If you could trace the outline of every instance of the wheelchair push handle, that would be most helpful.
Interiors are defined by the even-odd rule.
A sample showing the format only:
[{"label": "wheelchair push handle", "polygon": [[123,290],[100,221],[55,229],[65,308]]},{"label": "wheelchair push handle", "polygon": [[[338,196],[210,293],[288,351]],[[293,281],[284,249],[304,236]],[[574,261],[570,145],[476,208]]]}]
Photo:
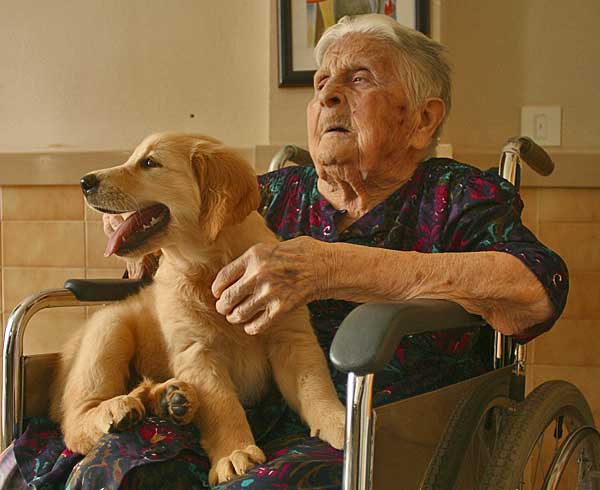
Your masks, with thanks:
[{"label": "wheelchair push handle", "polygon": [[273,157],[269,165],[268,171],[273,171],[278,170],[284,167],[287,161],[290,161],[299,165],[305,166],[306,165],[312,165],[313,163],[310,153],[306,150],[295,145],[286,145],[278,151]]},{"label": "wheelchair push handle", "polygon": [[503,152],[517,153],[522,161],[524,162],[540,175],[547,176],[553,172],[554,168],[554,164],[550,156],[542,147],[537,144],[529,137],[515,137],[508,140],[507,143],[503,149]]}]

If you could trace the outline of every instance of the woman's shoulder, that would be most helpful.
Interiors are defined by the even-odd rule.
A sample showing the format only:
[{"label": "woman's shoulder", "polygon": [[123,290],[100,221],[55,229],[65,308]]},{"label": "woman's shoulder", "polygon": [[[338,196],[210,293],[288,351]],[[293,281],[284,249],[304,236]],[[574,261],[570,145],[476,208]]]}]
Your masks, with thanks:
[{"label": "woman's shoulder", "polygon": [[316,181],[316,172],[314,167],[310,165],[302,166],[293,165],[263,174],[258,176],[258,181],[261,191],[269,189],[273,189],[280,190],[290,184],[301,184],[304,186],[313,186]]},{"label": "woman's shoulder", "polygon": [[518,193],[513,185],[498,174],[497,168],[492,167],[486,170],[448,158],[432,158],[422,163],[419,171],[425,188],[446,187],[451,194],[463,194],[467,193],[472,196],[481,195],[503,199],[512,198]]},{"label": "woman's shoulder", "polygon": [[318,198],[318,193],[316,184],[317,180],[316,171],[313,166],[290,166],[258,176],[258,181],[261,200],[259,208],[259,212],[264,216],[270,212],[279,210],[292,200],[297,201],[300,199],[309,206],[312,201]]}]

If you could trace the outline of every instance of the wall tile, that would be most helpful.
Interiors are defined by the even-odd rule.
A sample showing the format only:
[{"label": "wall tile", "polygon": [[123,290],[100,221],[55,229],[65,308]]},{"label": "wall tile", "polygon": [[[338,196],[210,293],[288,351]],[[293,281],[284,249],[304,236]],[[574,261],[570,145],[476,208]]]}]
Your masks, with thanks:
[{"label": "wall tile", "polygon": [[18,302],[30,295],[38,292],[44,289],[49,289],[62,288],[65,280],[71,278],[83,278],[85,272],[83,268],[22,268],[4,267],[3,272],[4,294],[4,312],[10,312]]},{"label": "wall tile", "polygon": [[3,222],[3,266],[73,267],[84,267],[84,233],[83,222],[8,222]]},{"label": "wall tile", "polygon": [[600,189],[555,189],[540,189],[540,222],[551,221],[577,222],[590,221],[600,221]]},{"label": "wall tile", "polygon": [[24,350],[27,355],[58,352],[62,351],[66,342],[71,338],[74,333],[82,327],[86,319],[84,307],[71,307],[65,308],[46,309],[39,312],[31,319],[26,330],[24,338]]},{"label": "wall tile", "polygon": [[125,264],[120,268],[88,268],[86,271],[86,278],[93,279],[121,279],[124,273],[125,269]]},{"label": "wall tile", "polygon": [[586,272],[576,271],[570,274],[570,290],[565,310],[561,318],[567,320],[600,320],[600,272]]},{"label": "wall tile", "polygon": [[600,271],[600,223],[566,223],[546,222],[540,224],[540,228],[539,237],[542,242],[547,245],[559,254],[565,261],[570,271]]},{"label": "wall tile", "polygon": [[32,186],[30,187],[7,187],[3,188],[2,211],[2,220],[54,220],[83,220],[83,200],[81,190],[76,186]]},{"label": "wall tile", "polygon": [[110,268],[115,269],[120,268],[124,269],[124,261],[114,256],[107,258],[103,255],[107,242],[107,238],[103,231],[103,226],[101,221],[90,221],[85,223],[86,229],[87,246],[86,253],[87,267],[96,269],[105,268]]},{"label": "wall tile", "polygon": [[577,321],[560,319],[550,331],[533,340],[532,359],[533,364],[539,364],[561,366],[595,366],[600,367],[600,320]]},{"label": "wall tile", "polygon": [[532,369],[532,373],[533,386],[537,386],[546,381],[553,380],[564,380],[573,383],[580,390],[581,390],[592,410],[596,423],[600,422],[600,367],[584,367],[562,366],[547,366],[536,365],[532,366],[528,366],[527,369]]}]

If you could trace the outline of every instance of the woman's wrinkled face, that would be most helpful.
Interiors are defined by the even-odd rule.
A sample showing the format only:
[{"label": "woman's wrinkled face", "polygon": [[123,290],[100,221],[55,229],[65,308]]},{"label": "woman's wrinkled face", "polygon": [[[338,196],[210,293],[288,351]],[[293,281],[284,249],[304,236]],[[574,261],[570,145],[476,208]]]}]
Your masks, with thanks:
[{"label": "woman's wrinkled face", "polygon": [[401,161],[409,146],[415,118],[410,108],[403,81],[398,72],[397,56],[391,45],[382,40],[361,34],[347,34],[332,44],[325,53],[322,63],[314,78],[314,96],[307,109],[309,148],[319,174],[334,172],[348,174],[350,168],[359,172],[363,180],[389,172],[390,161]]}]

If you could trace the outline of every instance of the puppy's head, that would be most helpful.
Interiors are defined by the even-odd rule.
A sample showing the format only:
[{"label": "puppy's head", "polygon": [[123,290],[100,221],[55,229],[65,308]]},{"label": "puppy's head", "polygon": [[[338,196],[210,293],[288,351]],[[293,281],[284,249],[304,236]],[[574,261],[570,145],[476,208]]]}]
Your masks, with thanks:
[{"label": "puppy's head", "polygon": [[124,223],[113,233],[108,242],[105,255],[115,254],[124,257],[138,257],[168,246],[180,244],[185,241],[202,239],[206,242],[213,242],[224,227],[240,222],[258,207],[259,197],[255,174],[249,164],[234,151],[212,138],[198,135],[162,133],[149,136],[137,147],[129,159],[122,165],[89,173],[81,179],[81,186],[88,204],[98,211],[117,214],[130,213]]}]

